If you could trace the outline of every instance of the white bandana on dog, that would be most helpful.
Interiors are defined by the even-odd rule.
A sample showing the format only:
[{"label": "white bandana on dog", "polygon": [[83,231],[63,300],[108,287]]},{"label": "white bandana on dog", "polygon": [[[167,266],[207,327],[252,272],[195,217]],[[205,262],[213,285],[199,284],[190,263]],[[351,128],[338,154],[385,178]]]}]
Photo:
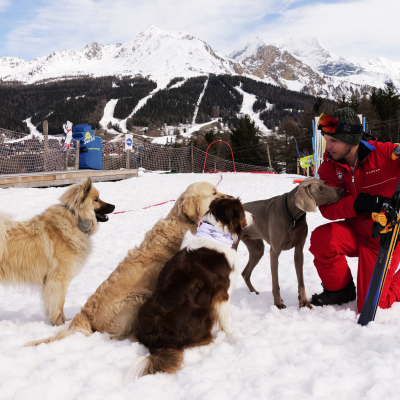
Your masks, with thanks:
[{"label": "white bandana on dog", "polygon": [[232,247],[234,240],[229,232],[227,233],[218,230],[212,225],[203,221],[200,221],[197,228],[197,232],[195,236],[204,237],[206,237],[230,247]]}]

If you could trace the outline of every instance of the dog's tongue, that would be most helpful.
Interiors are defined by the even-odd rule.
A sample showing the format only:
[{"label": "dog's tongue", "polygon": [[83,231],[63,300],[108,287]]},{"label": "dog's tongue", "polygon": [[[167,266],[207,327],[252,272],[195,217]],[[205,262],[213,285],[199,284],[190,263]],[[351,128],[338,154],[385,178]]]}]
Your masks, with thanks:
[{"label": "dog's tongue", "polygon": [[109,219],[107,215],[99,213],[96,213],[97,218],[98,216],[97,220],[100,222],[107,222]]}]

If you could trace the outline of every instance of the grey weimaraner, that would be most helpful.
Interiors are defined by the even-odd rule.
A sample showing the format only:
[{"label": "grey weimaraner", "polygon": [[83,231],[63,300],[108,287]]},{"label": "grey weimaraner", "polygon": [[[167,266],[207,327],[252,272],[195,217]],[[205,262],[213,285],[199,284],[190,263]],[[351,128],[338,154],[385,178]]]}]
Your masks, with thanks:
[{"label": "grey weimaraner", "polygon": [[316,207],[320,205],[334,203],[343,197],[345,191],[341,188],[329,187],[321,180],[314,178],[306,179],[290,192],[267,200],[261,200],[243,204],[245,209],[254,215],[254,223],[243,231],[242,241],[247,246],[249,253],[249,261],[242,275],[250,291],[258,293],[251,283],[250,278],[253,270],[264,254],[264,239],[270,246],[270,259],[272,278],[272,291],[274,298],[274,303],[279,309],[286,308],[281,298],[278,277],[278,259],[282,250],[288,250],[294,248],[294,261],[298,282],[299,306],[312,308],[306,296],[303,275],[303,248],[307,237],[308,229],[305,217],[307,212],[316,212]]}]

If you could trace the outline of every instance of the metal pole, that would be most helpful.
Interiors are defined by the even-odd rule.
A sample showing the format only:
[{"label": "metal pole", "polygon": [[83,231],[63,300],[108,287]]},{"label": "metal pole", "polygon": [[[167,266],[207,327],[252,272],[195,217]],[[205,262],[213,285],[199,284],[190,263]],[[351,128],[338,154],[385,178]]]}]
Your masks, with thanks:
[{"label": "metal pole", "polygon": [[136,165],[136,169],[138,169],[137,153],[137,146],[135,143],[135,155]]},{"label": "metal pole", "polygon": [[269,147],[267,143],[267,151],[268,155],[269,165],[270,169],[272,169],[271,160],[270,156]]},{"label": "metal pole", "polygon": [[300,169],[299,167],[300,163],[299,159],[297,159],[297,175],[299,175]]},{"label": "metal pole", "polygon": [[67,171],[68,169],[68,164],[69,154],[69,150],[65,150],[67,151],[64,151],[64,171]]},{"label": "metal pole", "polygon": [[191,142],[191,171],[193,174],[194,170],[194,166],[193,153],[193,142]]},{"label": "metal pole", "polygon": [[79,163],[80,147],[80,140],[76,140],[76,146],[75,163],[75,170],[79,170]]},{"label": "metal pole", "polygon": [[130,149],[126,150],[126,169],[130,169],[130,150],[128,150]]},{"label": "metal pole", "polygon": [[141,146],[141,151],[140,164],[141,169],[142,167],[143,153],[143,146]]},{"label": "metal pole", "polygon": [[49,167],[48,166],[48,155],[49,151],[48,132],[48,121],[46,120],[44,121],[43,122],[43,127],[44,145],[44,171],[48,171]]}]

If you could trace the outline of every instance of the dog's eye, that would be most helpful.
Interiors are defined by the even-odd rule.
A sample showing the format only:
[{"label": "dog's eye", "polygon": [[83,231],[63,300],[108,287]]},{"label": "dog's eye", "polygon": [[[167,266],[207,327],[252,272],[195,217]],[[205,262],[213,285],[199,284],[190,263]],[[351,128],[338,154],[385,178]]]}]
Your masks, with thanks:
[{"label": "dog's eye", "polygon": [[216,192],[212,195],[217,195],[217,192]]},{"label": "dog's eye", "polygon": [[97,201],[100,199],[96,198],[94,200],[95,202],[99,202]]}]

